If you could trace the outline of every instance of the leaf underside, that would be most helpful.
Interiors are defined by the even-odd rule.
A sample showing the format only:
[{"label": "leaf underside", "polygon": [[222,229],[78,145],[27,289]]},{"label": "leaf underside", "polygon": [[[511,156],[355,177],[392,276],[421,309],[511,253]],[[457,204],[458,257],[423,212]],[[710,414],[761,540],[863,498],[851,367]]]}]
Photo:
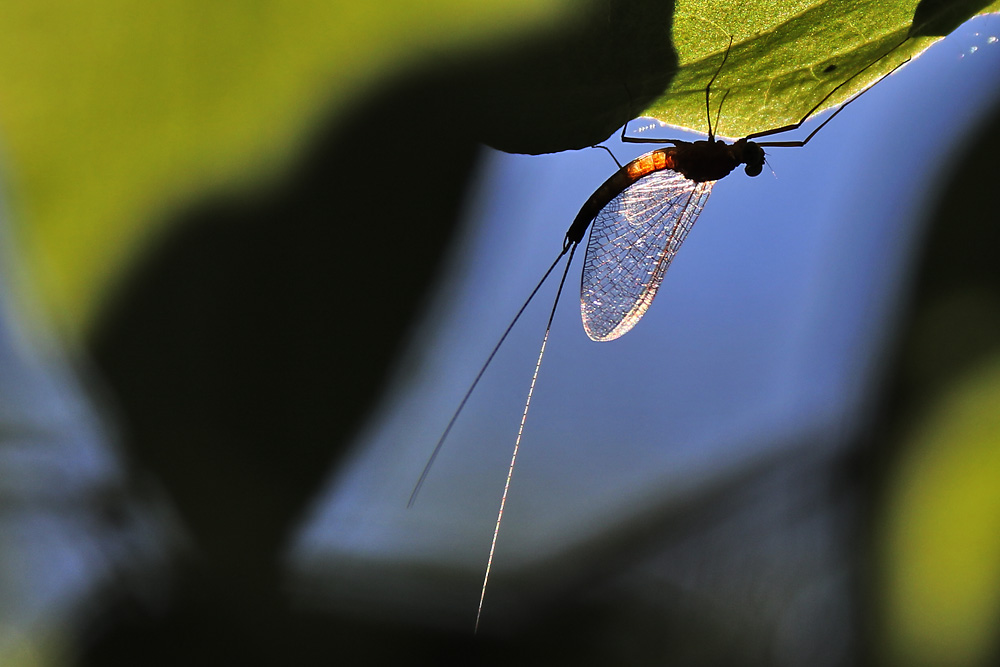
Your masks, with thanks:
[{"label": "leaf underside", "polygon": [[[815,113],[838,105],[874,83],[899,64],[918,55],[941,37],[933,36],[936,21],[954,21],[956,4],[963,5],[965,19],[983,9],[983,2],[954,3],[871,0],[806,0],[779,4],[760,0],[720,4],[699,0],[678,2],[673,35],[680,66],[668,90],[646,108],[643,114],[675,126],[703,132],[708,131],[705,90],[714,75],[710,98],[714,126],[718,116],[717,135],[739,137],[799,122],[822,101]],[[1000,3],[994,2],[988,9],[996,10]]]}]

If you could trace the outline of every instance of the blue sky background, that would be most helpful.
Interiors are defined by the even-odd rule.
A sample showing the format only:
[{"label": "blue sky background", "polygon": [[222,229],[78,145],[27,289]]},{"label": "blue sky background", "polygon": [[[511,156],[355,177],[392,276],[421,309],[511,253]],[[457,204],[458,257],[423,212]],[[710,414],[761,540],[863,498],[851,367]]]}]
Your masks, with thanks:
[{"label": "blue sky background", "polygon": [[[1000,20],[988,17],[973,21],[864,95],[803,148],[770,148],[764,173],[752,180],[739,170],[717,184],[701,216],[670,269],[653,306],[632,332],[612,343],[593,343],[581,329],[577,296],[582,252],[570,274],[540,376],[501,532],[491,586],[503,586],[503,574],[554,556],[651,507],[679,506],[711,485],[797,448],[837,450],[857,434],[880,378],[882,355],[907,295],[907,279],[920,245],[923,214],[934,206],[938,186],[976,121],[1000,95]],[[407,498],[431,449],[479,366],[531,288],[560,249],[566,229],[586,197],[616,168],[604,151],[586,150],[543,156],[488,154],[467,209],[467,231],[393,386],[315,512],[293,557],[303,571],[323,573],[342,601],[359,600],[403,613],[435,608],[461,615],[474,608],[511,449],[556,281],[541,293],[494,362],[449,438],[413,509],[406,510]],[[403,567],[440,567],[454,573],[455,597],[433,599],[441,581],[407,581],[408,589],[384,573]],[[622,162],[650,149],[607,142]],[[696,139],[666,128],[663,136]]]}]

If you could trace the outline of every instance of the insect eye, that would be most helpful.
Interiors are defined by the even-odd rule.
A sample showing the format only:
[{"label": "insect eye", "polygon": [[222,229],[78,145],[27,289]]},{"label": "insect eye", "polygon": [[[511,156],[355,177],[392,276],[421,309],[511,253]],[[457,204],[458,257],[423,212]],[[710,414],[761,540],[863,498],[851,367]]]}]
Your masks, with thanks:
[{"label": "insect eye", "polygon": [[765,155],[763,148],[752,142],[747,142],[743,149],[742,162],[746,165],[744,171],[749,176],[758,176],[762,171]]}]

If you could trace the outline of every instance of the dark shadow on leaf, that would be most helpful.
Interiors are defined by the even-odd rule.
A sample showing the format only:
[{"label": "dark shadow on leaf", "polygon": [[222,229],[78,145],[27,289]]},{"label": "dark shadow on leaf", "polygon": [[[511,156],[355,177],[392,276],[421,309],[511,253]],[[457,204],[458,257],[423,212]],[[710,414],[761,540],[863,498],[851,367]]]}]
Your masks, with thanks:
[{"label": "dark shadow on leaf", "polygon": [[981,11],[990,4],[990,0],[921,0],[915,11],[908,37],[937,36],[946,36],[967,20]]},{"label": "dark shadow on leaf", "polygon": [[[241,651],[269,653],[274,627],[254,637],[248,619],[265,624],[282,622],[281,555],[303,512],[337,464],[374,403],[417,315],[456,221],[478,149],[465,131],[453,132],[446,113],[453,86],[443,79],[421,75],[393,85],[315,135],[307,154],[284,182],[262,191],[218,195],[178,216],[169,234],[135,272],[93,336],[92,354],[117,404],[123,436],[138,477],[151,476],[169,497],[195,542],[196,561],[178,579],[173,609],[150,627],[162,630],[211,623],[197,633],[203,642],[244,634],[227,664],[247,664]],[[404,101],[420,132],[411,137],[404,152],[382,133]],[[213,648],[176,646],[166,653],[177,660],[166,664],[202,664],[184,652]],[[157,633],[147,627],[143,643]],[[111,639],[126,640],[134,636],[126,632]]]},{"label": "dark shadow on leaf", "polygon": [[507,57],[479,62],[467,70],[464,86],[470,109],[477,117],[476,134],[484,143],[508,152],[535,154],[588,147],[604,140],[666,90],[677,70],[677,57],[672,41],[674,3],[651,0],[596,2],[589,16],[579,18],[566,26],[566,30],[551,40],[536,43],[514,51]]}]

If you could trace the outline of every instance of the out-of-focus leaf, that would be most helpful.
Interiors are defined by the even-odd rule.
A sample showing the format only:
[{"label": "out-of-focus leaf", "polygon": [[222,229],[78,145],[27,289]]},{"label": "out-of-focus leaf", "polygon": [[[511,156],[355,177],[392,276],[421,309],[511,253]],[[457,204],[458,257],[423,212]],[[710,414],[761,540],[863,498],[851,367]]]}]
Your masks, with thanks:
[{"label": "out-of-focus leaf", "polygon": [[670,0],[603,0],[582,6],[555,33],[484,62],[469,62],[460,85],[461,97],[477,119],[478,139],[503,151],[535,154],[588,147],[602,141],[637,114],[644,103],[658,95],[668,86],[678,67],[673,42],[674,1]]},{"label": "out-of-focus leaf", "polygon": [[916,420],[917,432],[893,490],[892,517],[885,533],[886,572],[884,609],[887,615],[884,649],[891,658],[890,665],[983,665],[995,646],[997,624],[1000,620],[1000,485],[996,484],[1000,468],[1000,357],[996,357],[952,387],[923,419]]},{"label": "out-of-focus leaf", "polygon": [[[0,6],[0,136],[4,145],[5,173],[10,176],[20,245],[38,282],[36,292],[65,329],[83,329],[109,280],[180,201],[217,187],[250,182],[278,171],[296,151],[320,117],[342,109],[393,72],[440,59],[458,49],[471,53],[553,23],[566,3],[561,0],[455,0],[356,2],[301,0],[230,2],[96,0],[87,3],[13,2]],[[386,133],[407,133],[406,109],[399,109],[399,126],[385,128]]]},{"label": "out-of-focus leaf", "polygon": [[1000,621],[1000,422],[1000,277],[994,250],[1000,242],[1000,230],[995,223],[996,154],[1000,151],[1000,106],[969,135],[966,149],[956,156],[932,216],[924,244],[924,256],[916,276],[911,314],[903,327],[893,398],[898,449],[887,466],[883,508],[872,533],[878,552],[877,605],[882,623],[875,634],[885,664],[905,666],[978,665],[996,664]]}]

